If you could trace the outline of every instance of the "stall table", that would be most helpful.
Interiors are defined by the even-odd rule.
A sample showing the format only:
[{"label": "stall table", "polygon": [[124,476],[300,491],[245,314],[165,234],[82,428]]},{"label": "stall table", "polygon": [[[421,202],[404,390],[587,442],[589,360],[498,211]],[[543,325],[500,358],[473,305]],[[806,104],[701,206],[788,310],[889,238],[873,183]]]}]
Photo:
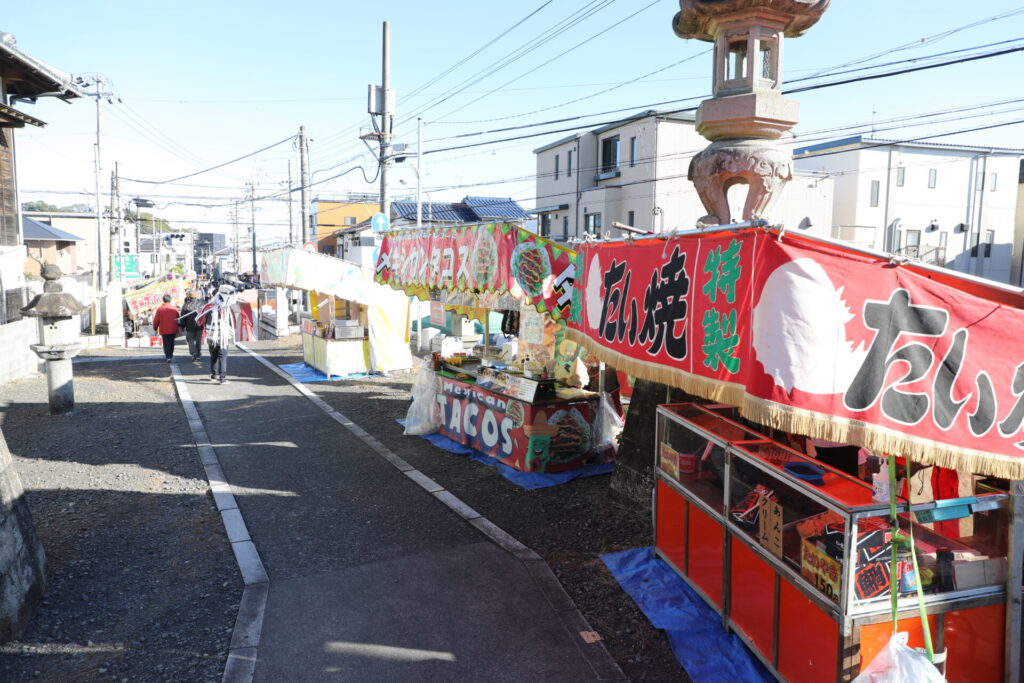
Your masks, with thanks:
[{"label": "stall table", "polygon": [[367,347],[368,341],[366,337],[359,337],[348,339],[333,339],[324,337],[313,321],[305,320],[302,326],[303,361],[328,376],[344,376],[356,374],[366,374],[368,370],[367,356],[368,352]]},{"label": "stall table", "polygon": [[[888,502],[873,500],[871,486],[784,446],[730,417],[733,408],[678,404],[658,408],[655,501],[655,551],[722,616],[724,624],[739,635],[770,670],[782,680],[815,682],[853,679],[887,643],[892,631],[889,586],[890,531]],[[1017,525],[1008,493],[990,492],[962,500],[970,511],[957,532],[927,522],[936,502],[909,505],[900,497],[897,508],[903,533],[913,530],[922,576],[927,575],[925,600],[936,651],[948,650],[948,681],[1003,681],[1008,539]],[[899,629],[911,633],[911,646],[923,646],[917,593],[902,583],[898,605]],[[806,467],[809,463],[826,471],[820,479]]]},{"label": "stall table", "polygon": [[[589,392],[578,392],[574,398],[558,398],[552,383],[538,382],[501,371],[467,363],[459,366],[446,365],[438,372],[439,386],[437,397],[443,419],[440,431],[443,435],[486,454],[520,471],[553,473],[581,467],[588,461],[593,443],[593,425],[597,407],[597,397]],[[550,388],[546,395],[541,387]]]}]

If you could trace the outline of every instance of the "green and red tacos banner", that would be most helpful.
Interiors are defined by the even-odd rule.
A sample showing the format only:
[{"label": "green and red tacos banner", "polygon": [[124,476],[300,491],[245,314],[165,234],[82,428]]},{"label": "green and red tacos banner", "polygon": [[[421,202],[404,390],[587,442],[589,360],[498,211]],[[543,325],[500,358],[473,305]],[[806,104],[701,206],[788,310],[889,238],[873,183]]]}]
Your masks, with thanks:
[{"label": "green and red tacos banner", "polygon": [[542,238],[515,225],[497,223],[426,230],[406,230],[385,235],[375,269],[377,281],[414,294],[433,289],[479,294],[510,295],[518,299],[526,299],[538,309],[557,320],[567,317],[573,296],[576,268],[573,262],[574,252]]},{"label": "green and red tacos banner", "polygon": [[846,251],[826,243],[751,229],[671,238],[580,245],[576,299],[569,322],[571,337],[620,370],[639,377],[678,386],[694,394],[739,406],[745,416],[764,424],[820,438],[862,445],[882,452],[908,456],[919,462],[1015,479],[1024,479],[1024,295]]}]

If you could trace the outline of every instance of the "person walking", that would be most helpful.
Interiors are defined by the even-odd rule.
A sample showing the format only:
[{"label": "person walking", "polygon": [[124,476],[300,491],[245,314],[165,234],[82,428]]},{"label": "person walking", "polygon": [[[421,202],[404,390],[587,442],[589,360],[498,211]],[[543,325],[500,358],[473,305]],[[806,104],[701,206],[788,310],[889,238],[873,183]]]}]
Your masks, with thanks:
[{"label": "person walking", "polygon": [[181,308],[181,315],[179,319],[180,326],[184,329],[190,355],[194,363],[201,360],[201,343],[203,327],[198,322],[198,315],[202,307],[202,301],[197,297],[197,293],[193,288],[187,291],[185,300]]},{"label": "person walking", "polygon": [[232,307],[237,298],[235,287],[226,284],[220,286],[211,300],[205,304],[197,317],[197,321],[200,325],[205,326],[209,353],[210,353],[211,381],[217,381],[221,384],[227,383],[226,371],[228,350],[234,343],[235,336]]},{"label": "person walking", "polygon": [[166,363],[171,363],[173,358],[175,339],[179,331],[178,319],[179,315],[178,309],[171,303],[172,299],[169,294],[164,294],[162,298],[163,302],[154,315],[152,325],[157,334],[161,336]]}]

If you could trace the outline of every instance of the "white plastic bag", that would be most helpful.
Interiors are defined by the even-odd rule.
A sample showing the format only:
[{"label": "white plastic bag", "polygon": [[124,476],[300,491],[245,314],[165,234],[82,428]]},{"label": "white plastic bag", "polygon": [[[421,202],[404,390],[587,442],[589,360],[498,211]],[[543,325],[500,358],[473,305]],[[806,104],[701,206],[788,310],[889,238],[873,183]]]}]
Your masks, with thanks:
[{"label": "white plastic bag", "polygon": [[437,432],[440,426],[439,406],[436,399],[438,388],[437,376],[429,366],[423,365],[412,386],[412,402],[407,413],[404,434],[409,435],[424,435]]},{"label": "white plastic bag", "polygon": [[882,649],[865,669],[854,679],[853,683],[944,683],[946,679],[928,659],[926,655],[907,646],[909,636],[907,632],[901,632],[892,636],[888,644]]},{"label": "white plastic bag", "polygon": [[618,413],[607,394],[602,394],[598,406],[593,429],[594,439],[594,450],[604,456],[606,462],[614,461],[618,448],[618,440],[624,426],[624,420]]}]

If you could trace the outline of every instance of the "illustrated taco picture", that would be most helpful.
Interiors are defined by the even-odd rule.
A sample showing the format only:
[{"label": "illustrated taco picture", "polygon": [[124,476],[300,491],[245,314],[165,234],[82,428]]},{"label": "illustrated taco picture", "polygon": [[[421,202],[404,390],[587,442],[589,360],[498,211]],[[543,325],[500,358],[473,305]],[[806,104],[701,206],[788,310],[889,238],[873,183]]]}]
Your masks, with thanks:
[{"label": "illustrated taco picture", "polygon": [[532,298],[541,296],[552,272],[549,256],[543,247],[533,242],[524,242],[517,246],[512,255],[511,264],[513,275],[519,285],[526,294]]},{"label": "illustrated taco picture", "polygon": [[491,289],[496,275],[499,257],[498,252],[498,246],[489,232],[485,230],[480,230],[474,246],[471,261],[471,269],[474,286],[479,289]]},{"label": "illustrated taco picture", "polygon": [[570,460],[590,450],[591,442],[591,427],[576,407],[555,411],[548,420],[548,424],[557,428],[557,433],[553,436],[550,448],[550,457],[553,462],[565,461]]},{"label": "illustrated taco picture", "polygon": [[520,401],[514,400],[509,400],[506,407],[506,415],[512,422],[514,428],[522,427],[525,421],[525,407]]}]

